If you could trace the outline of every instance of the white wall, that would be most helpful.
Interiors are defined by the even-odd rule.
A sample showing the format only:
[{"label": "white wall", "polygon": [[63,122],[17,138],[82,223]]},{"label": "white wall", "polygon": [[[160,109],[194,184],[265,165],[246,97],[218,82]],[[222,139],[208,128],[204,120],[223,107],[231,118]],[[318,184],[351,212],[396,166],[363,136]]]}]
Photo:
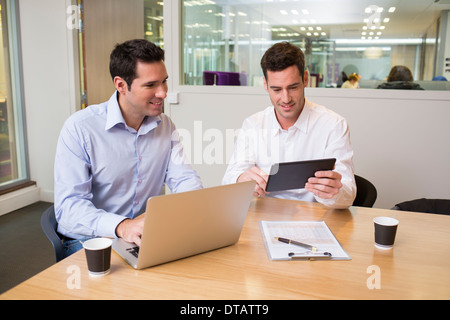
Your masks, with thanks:
[{"label": "white wall", "polygon": [[72,49],[69,42],[70,31],[67,27],[66,9],[69,4],[65,1],[46,0],[40,1],[38,6],[34,0],[20,0],[20,14],[24,80],[24,86],[27,126],[27,133],[31,179],[37,182],[40,188],[42,200],[53,201],[53,165],[57,139],[64,120],[75,110],[72,84],[73,80],[72,62],[70,53]]}]

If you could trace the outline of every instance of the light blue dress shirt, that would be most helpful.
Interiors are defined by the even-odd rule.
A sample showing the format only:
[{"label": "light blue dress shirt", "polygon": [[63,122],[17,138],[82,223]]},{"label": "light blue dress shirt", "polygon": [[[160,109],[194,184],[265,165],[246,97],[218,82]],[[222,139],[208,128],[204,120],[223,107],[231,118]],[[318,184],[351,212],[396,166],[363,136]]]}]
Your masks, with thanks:
[{"label": "light blue dress shirt", "polygon": [[125,124],[117,99],[116,91],[108,102],[90,106],[72,115],[64,124],[58,141],[55,162],[55,213],[58,224],[58,231],[67,237],[77,239],[99,236],[116,237],[115,230],[118,224],[126,218],[133,218],[144,212],[148,198],[161,194],[164,183],[175,193],[203,188],[200,178],[187,162],[175,126],[169,117],[163,113],[157,117],[146,117],[138,132]]}]

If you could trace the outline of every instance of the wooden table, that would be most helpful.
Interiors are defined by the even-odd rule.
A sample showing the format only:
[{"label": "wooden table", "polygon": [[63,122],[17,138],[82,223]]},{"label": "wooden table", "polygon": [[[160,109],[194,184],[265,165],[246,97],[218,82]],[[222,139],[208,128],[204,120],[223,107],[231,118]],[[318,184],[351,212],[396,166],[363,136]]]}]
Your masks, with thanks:
[{"label": "wooden table", "polygon": [[[79,252],[47,269],[1,295],[0,299],[231,299],[384,299],[450,299],[450,216],[354,207],[347,210],[331,210],[319,204],[269,198],[253,199],[239,242],[232,246],[139,271],[133,269],[116,254],[112,254],[111,274],[101,278],[92,278],[88,274],[84,252]],[[324,220],[352,259],[348,261],[272,261],[268,259],[258,222],[262,220]],[[394,248],[390,250],[379,249],[374,246],[373,225],[372,219],[376,216],[393,215],[400,221]]]}]

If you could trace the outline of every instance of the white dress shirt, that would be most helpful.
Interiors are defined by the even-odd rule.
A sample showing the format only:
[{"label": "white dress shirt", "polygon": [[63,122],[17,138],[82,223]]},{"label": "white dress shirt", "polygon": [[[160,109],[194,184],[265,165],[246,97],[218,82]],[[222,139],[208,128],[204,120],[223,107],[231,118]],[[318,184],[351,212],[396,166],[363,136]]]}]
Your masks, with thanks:
[{"label": "white dress shirt", "polygon": [[268,174],[273,163],[329,158],[336,158],[335,170],[341,174],[343,186],[338,194],[331,199],[321,199],[303,188],[276,192],[271,192],[269,196],[280,198],[308,201],[316,201],[335,208],[346,208],[351,206],[356,195],[356,186],[354,178],[353,155],[348,124],[344,118],[336,113],[324,107],[305,100],[305,105],[296,123],[287,130],[282,129],[276,117],[273,105],[247,118],[244,122],[236,140],[235,149],[222,182],[224,184],[235,183],[241,174],[255,165]]},{"label": "white dress shirt", "polygon": [[77,239],[96,236],[115,237],[115,230],[118,224],[126,218],[134,218],[145,211],[146,203],[149,197],[160,195],[165,182],[173,193],[203,188],[199,175],[186,162],[184,152],[173,123],[167,115],[163,114],[157,117],[146,117],[138,131],[126,125],[117,100],[117,91],[108,101],[97,105],[93,105],[72,115],[64,124],[58,141],[55,162],[55,214],[58,221],[58,231],[67,237]]}]

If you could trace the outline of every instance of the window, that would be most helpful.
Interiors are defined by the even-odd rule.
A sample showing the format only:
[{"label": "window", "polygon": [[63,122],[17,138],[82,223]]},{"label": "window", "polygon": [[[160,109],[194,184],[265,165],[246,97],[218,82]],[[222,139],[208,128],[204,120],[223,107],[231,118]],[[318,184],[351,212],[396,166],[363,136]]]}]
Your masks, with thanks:
[{"label": "window", "polygon": [[[445,58],[450,59],[450,53],[445,51],[445,42],[450,24],[448,17],[450,6],[447,2],[431,0],[411,0],[402,2],[391,0],[378,1],[368,0],[317,1],[301,0],[269,0],[259,1],[237,0],[184,0],[183,5],[183,45],[182,60],[184,76],[183,85],[221,84],[262,86],[262,73],[259,65],[262,54],[275,42],[288,41],[298,45],[305,53],[307,68],[311,76],[310,87],[340,88],[344,79],[352,73],[360,75],[359,88],[375,88],[386,80],[391,68],[396,65],[405,65],[411,70],[415,82],[430,90],[450,90],[449,82],[431,81],[438,76],[447,76],[449,81],[450,69],[445,71]],[[220,72],[227,73],[238,73],[239,80],[220,83]]]},{"label": "window", "polygon": [[145,39],[154,43],[162,48],[164,47],[163,34],[163,0],[144,0],[144,12],[145,34]]},{"label": "window", "polygon": [[22,89],[20,63],[19,59],[20,55],[18,45],[18,31],[17,26],[18,22],[17,7],[16,1],[12,0],[0,0],[1,19],[0,24],[1,31],[0,36],[0,147],[0,191],[7,189],[22,183],[28,180],[28,170],[25,140],[25,132],[22,95],[21,90]]}]

